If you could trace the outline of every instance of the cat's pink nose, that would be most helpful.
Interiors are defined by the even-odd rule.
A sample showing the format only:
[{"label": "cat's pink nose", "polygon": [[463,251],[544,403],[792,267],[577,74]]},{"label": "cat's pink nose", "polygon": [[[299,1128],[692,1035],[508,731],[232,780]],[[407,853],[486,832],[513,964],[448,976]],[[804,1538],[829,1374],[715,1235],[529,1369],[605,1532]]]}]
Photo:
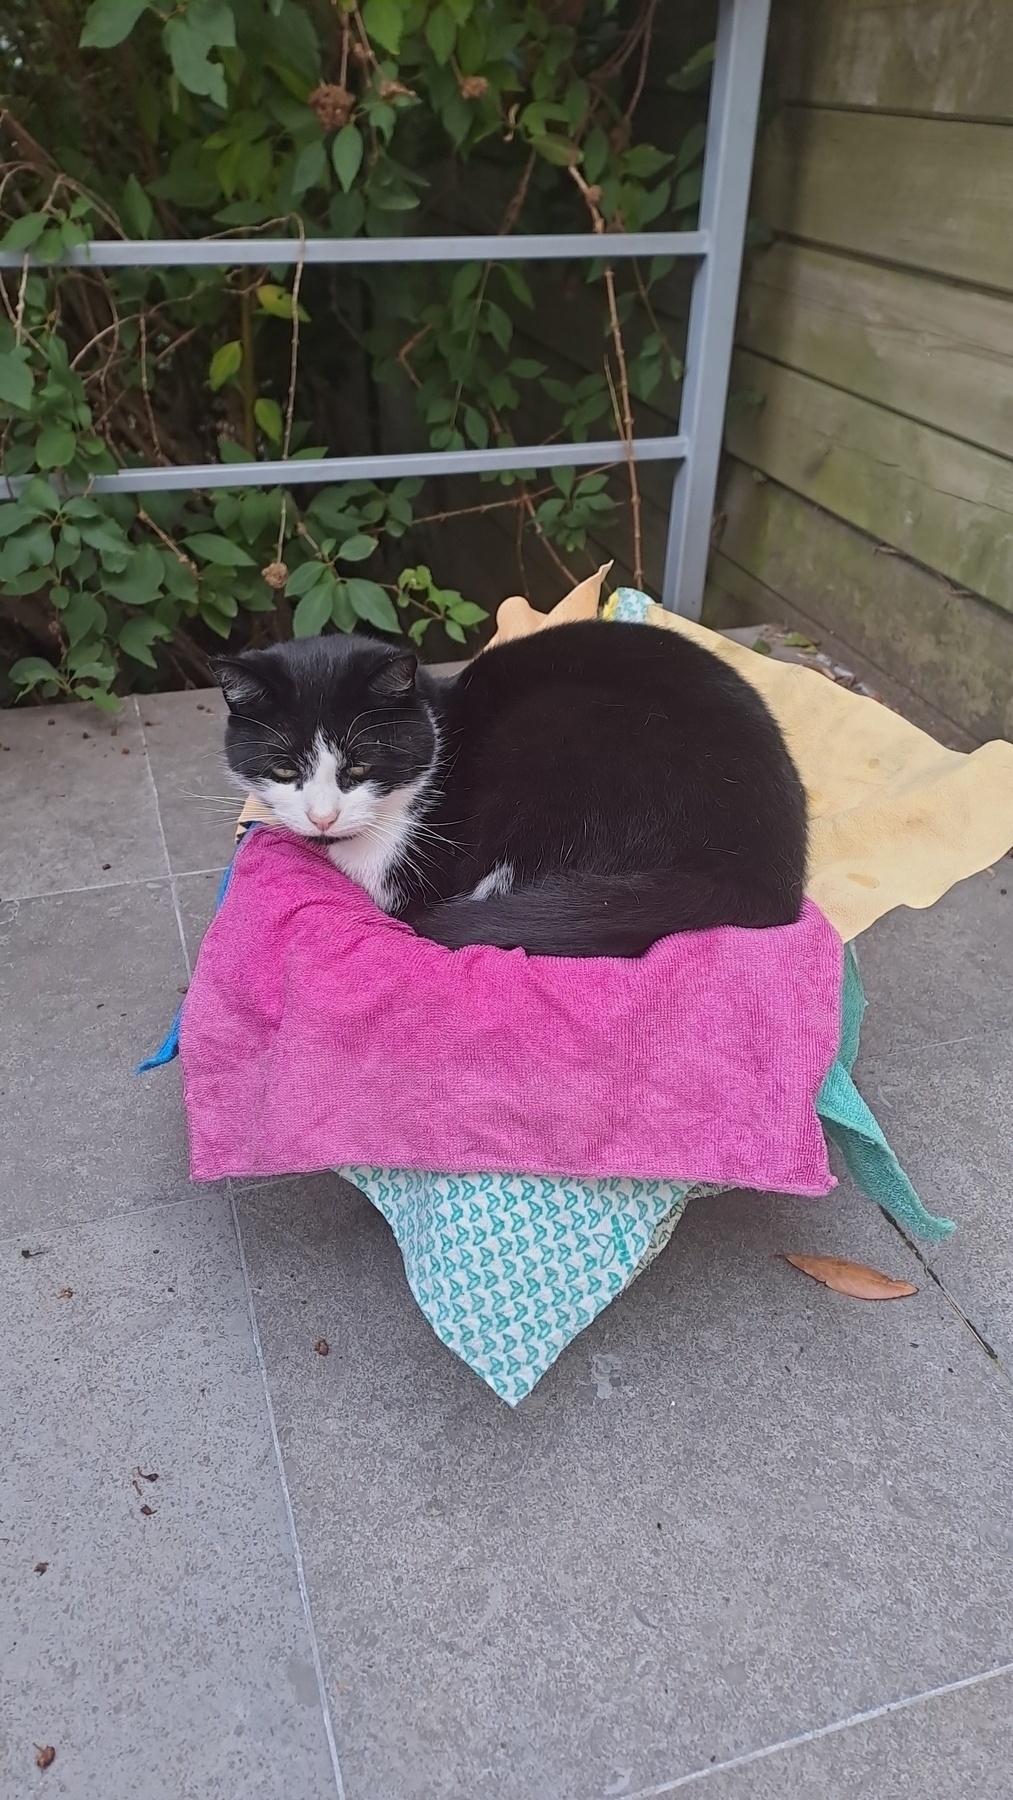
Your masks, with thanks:
[{"label": "cat's pink nose", "polygon": [[308,811],[307,816],[310,822],[322,833],[327,832],[334,824],[338,817],[338,811],[333,811],[326,814]]}]

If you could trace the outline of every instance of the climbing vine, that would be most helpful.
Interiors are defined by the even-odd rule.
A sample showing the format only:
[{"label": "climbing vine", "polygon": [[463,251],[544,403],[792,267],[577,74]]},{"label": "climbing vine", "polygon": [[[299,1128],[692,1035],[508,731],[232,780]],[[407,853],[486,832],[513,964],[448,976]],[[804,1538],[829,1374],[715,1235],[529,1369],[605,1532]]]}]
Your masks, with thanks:
[{"label": "climbing vine", "polygon": [[[682,373],[651,296],[671,262],[608,263],[610,232],[691,224],[699,193],[703,124],[693,124],[673,154],[636,134],[659,0],[218,0],[107,0],[42,7],[15,2],[3,32],[1,246],[26,258],[0,279],[0,424],[3,466],[15,492],[0,508],[0,645],[14,695],[85,697],[112,709],[125,691],[205,680],[208,647],[359,628],[422,639],[435,626],[460,644],[486,613],[404,555],[416,528],[475,512],[508,511],[571,574],[570,558],[616,513],[617,495],[604,470],[489,476],[490,498],[453,511],[425,512],[420,480],[127,495],[94,493],[93,478],[128,466],[353,454],[412,444],[440,449],[530,442],[530,419],[552,419],[544,437],[631,436],[635,407]],[[507,261],[369,266],[228,266],[229,236],[366,237],[474,231],[593,229],[602,235],[602,259],[574,277],[600,294],[600,365],[578,381],[561,379],[532,342],[536,299],[524,271]],[[37,268],[93,238],[221,238],[220,268]],[[642,562],[641,502],[632,458],[626,472],[632,568]],[[675,79],[684,89],[707,81],[706,48]]]}]

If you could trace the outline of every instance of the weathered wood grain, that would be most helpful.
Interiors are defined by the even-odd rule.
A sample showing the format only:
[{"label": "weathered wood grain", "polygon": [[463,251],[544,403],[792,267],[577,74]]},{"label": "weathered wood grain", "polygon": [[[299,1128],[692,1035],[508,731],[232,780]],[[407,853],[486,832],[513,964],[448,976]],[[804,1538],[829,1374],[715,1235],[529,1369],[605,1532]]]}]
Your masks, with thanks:
[{"label": "weathered wood grain", "polygon": [[755,404],[740,409],[730,418],[726,440],[734,455],[805,497],[1002,608],[1013,612],[1013,462],[746,351],[736,357],[736,379],[755,396]]},{"label": "weathered wood grain", "polygon": [[1013,458],[1013,299],[803,246],[780,242],[754,260],[742,294],[737,337],[741,346],[1005,456]]},{"label": "weathered wood grain", "polygon": [[757,165],[753,210],[780,234],[1006,291],[1013,291],[1013,127],[788,106],[781,109],[764,134]]},{"label": "weathered wood grain", "polygon": [[707,619],[718,624],[785,617],[831,631],[931,703],[980,741],[993,736],[1013,737],[1013,619],[987,603],[952,589],[944,580],[902,556],[883,554],[876,541],[772,481],[757,482],[751,470],[729,459],[723,475],[719,548],[713,560]]},{"label": "weathered wood grain", "polygon": [[827,106],[851,106],[893,111],[1013,120],[1013,8],[1004,0],[774,0],[768,68],[774,85],[781,98]]}]

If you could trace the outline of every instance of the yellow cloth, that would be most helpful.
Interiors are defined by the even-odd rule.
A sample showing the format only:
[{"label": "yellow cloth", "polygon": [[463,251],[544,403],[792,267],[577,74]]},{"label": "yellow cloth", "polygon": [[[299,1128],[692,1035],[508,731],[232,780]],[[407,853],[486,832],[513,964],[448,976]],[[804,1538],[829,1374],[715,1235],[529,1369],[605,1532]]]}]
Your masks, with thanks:
[{"label": "yellow cloth", "polygon": [[[764,697],[782,728],[806,788],[810,813],[810,854],[808,892],[847,941],[895,907],[928,908],[958,881],[996,862],[1013,846],[1013,744],[998,739],[969,754],[951,751],[879,703],[840,687],[811,669],[767,657],[652,604],[645,615],[649,624],[683,634],[727,661]],[[496,642],[597,613],[603,579],[611,565],[606,565],[544,615],[516,596],[504,602],[498,612]],[[270,812],[251,798],[241,813],[240,828],[256,819],[270,820]],[[617,603],[614,595],[605,607],[606,617]]]},{"label": "yellow cloth", "polygon": [[762,695],[781,725],[806,789],[810,813],[809,893],[845,940],[852,939],[897,905],[926,909],[960,880],[994,863],[1013,846],[1013,744],[997,739],[968,754],[949,750],[878,702],[855,694],[808,668],[766,657],[653,604],[646,613],[649,624],[678,632],[722,657]]}]

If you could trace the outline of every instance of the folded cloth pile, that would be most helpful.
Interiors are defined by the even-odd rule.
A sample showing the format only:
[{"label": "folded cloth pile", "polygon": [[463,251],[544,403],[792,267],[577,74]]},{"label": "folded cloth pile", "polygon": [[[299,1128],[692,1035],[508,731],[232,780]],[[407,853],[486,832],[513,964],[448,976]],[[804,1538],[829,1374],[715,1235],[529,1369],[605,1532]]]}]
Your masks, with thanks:
[{"label": "folded cloth pile", "polygon": [[[316,850],[272,830],[256,830],[238,853],[181,1013],[179,1036],[194,1178],[280,1174],[335,1166],[384,1212],[398,1240],[412,1292],[439,1336],[511,1405],[525,1396],[559,1353],[659,1252],[692,1194],[735,1186],[819,1196],[832,1189],[824,1133],[837,1141],[858,1183],[911,1231],[931,1239],[953,1228],[925,1212],[850,1078],[864,1001],[853,952],[840,944],[894,904],[928,905],[955,880],[999,856],[1013,839],[1013,746],[992,746],[979,782],[972,758],[945,751],[884,708],[842,691],[809,670],[778,665],[680,620],[676,625],[739,663],[785,725],[815,812],[811,895],[797,925],[760,932],[725,929],[670,938],[638,961],[542,959],[480,947],[449,953],[382,914]],[[620,589],[606,613],[670,624],[645,596]],[[599,592],[592,582],[576,605],[593,611]],[[848,816],[867,809],[869,830]],[[173,1036],[153,1063],[173,1053]],[[800,700],[796,680],[813,684]]]}]

